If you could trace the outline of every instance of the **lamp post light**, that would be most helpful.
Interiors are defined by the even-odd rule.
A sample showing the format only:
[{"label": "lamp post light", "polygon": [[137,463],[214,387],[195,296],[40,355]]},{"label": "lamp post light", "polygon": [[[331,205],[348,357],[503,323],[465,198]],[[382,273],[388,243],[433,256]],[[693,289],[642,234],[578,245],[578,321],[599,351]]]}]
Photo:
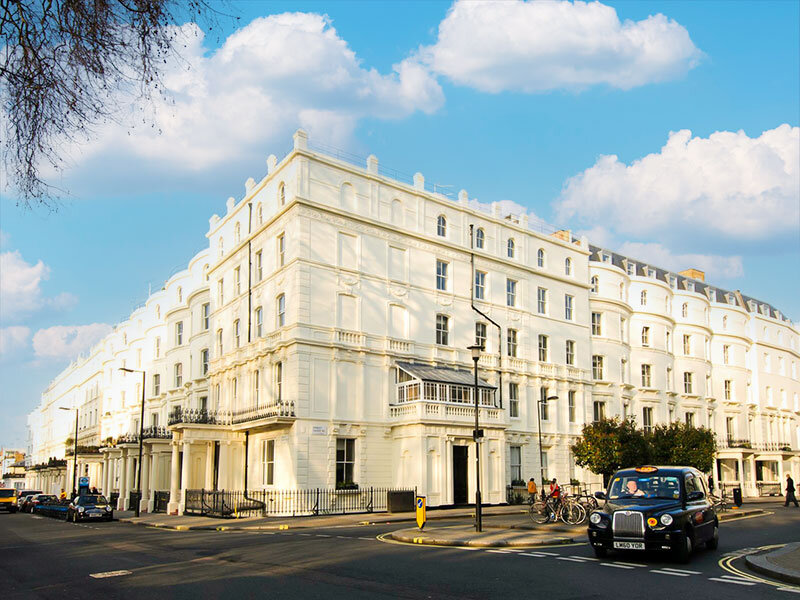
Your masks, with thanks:
[{"label": "lamp post light", "polygon": [[470,351],[474,364],[474,388],[475,410],[475,428],[473,434],[473,438],[475,442],[476,476],[476,484],[475,503],[476,507],[475,516],[475,527],[477,532],[482,532],[482,513],[481,498],[480,475],[480,437],[482,437],[479,427],[479,397],[478,362],[485,347],[476,344],[468,347]]},{"label": "lamp post light", "polygon": [[76,495],[77,491],[76,487],[77,467],[78,441],[79,410],[76,408],[59,407],[60,410],[70,411],[75,410],[75,432],[74,436],[73,459],[72,497]]},{"label": "lamp post light", "polygon": [[544,473],[544,467],[542,443],[541,420],[541,405],[551,400],[558,400],[558,396],[550,396],[543,399],[540,398],[537,402],[537,418],[538,440],[540,463],[540,479],[543,487],[545,482]]},{"label": "lamp post light", "polygon": [[144,413],[145,407],[145,371],[122,367],[118,369],[127,373],[132,373],[139,372],[142,376],[141,399],[140,428],[138,439],[138,450],[137,483],[136,487],[137,495],[137,500],[135,508],[135,516],[140,517],[140,508],[142,496],[141,489],[143,446]]}]

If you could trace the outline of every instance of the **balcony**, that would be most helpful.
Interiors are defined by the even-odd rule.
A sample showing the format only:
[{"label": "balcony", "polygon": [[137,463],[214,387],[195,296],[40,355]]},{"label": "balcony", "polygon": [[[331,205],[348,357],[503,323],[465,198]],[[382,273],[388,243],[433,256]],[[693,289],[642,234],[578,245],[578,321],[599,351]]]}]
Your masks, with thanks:
[{"label": "balcony", "polygon": [[294,402],[284,401],[278,401],[235,411],[231,413],[231,422],[234,430],[272,429],[283,426],[290,426],[296,419]]},{"label": "balcony", "polygon": [[[389,413],[390,421],[394,424],[429,422],[465,425],[474,427],[475,411],[474,405],[442,403],[436,402],[419,401],[389,406]],[[505,413],[502,409],[492,406],[481,406],[479,410],[479,420],[481,425],[506,427]]]},{"label": "balcony", "polygon": [[222,410],[214,411],[202,408],[194,409],[177,406],[170,413],[168,417],[168,426],[199,425],[231,425],[231,412]]},{"label": "balcony", "polygon": [[771,452],[794,452],[795,450],[789,442],[751,442],[750,440],[742,439],[722,438],[717,440],[717,445],[718,449],[740,449],[752,451]]}]

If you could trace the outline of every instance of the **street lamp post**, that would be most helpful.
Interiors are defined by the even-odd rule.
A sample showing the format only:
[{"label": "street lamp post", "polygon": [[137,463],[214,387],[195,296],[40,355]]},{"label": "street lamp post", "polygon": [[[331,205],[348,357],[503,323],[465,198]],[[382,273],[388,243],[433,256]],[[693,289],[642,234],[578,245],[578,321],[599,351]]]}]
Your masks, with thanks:
[{"label": "street lamp post", "polygon": [[77,491],[76,487],[77,467],[78,441],[79,412],[78,408],[73,409],[65,407],[59,407],[59,409],[67,411],[74,410],[75,412],[75,432],[74,437],[73,460],[72,497],[76,495]]},{"label": "street lamp post", "polygon": [[550,396],[544,399],[540,398],[537,402],[537,420],[538,440],[540,463],[540,480],[543,487],[545,482],[544,473],[542,440],[541,423],[541,405],[551,400],[557,400],[559,396]]},{"label": "street lamp post", "polygon": [[144,412],[145,408],[145,371],[121,367],[119,370],[129,373],[139,372],[142,376],[141,399],[140,428],[138,439],[138,452],[137,483],[136,487],[137,493],[137,500],[135,508],[135,516],[140,517],[140,508],[142,496],[141,489],[143,446]]},{"label": "street lamp post", "polygon": [[474,388],[475,410],[475,427],[473,435],[475,443],[476,473],[476,484],[475,503],[476,507],[475,518],[475,527],[477,532],[482,532],[482,512],[481,499],[480,476],[480,453],[479,406],[478,362],[483,351],[483,346],[479,345],[473,345],[467,348],[471,351],[471,355],[474,362]]}]

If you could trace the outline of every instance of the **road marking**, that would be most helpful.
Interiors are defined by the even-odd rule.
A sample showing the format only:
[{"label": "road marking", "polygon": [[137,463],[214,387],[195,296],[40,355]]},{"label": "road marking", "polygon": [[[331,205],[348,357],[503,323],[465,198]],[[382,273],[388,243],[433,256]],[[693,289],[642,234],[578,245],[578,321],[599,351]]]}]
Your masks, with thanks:
[{"label": "road marking", "polygon": [[669,567],[665,567],[661,570],[687,574],[699,575],[703,573],[699,572],[690,570],[671,568]]},{"label": "road marking", "polygon": [[776,589],[779,591],[783,591],[795,593],[800,593],[800,588],[795,588],[781,587]]},{"label": "road marking", "polygon": [[689,573],[685,573],[663,570],[652,570],[649,572],[653,573],[669,575],[683,577],[689,577],[690,575]]},{"label": "road marking", "polygon": [[521,549],[507,548],[506,549],[507,552],[518,553],[519,553],[523,551]]},{"label": "road marking", "polygon": [[540,553],[530,552],[528,553],[522,553],[518,555],[521,556],[529,556],[533,557],[544,558],[548,557],[548,555],[544,553]]},{"label": "road marking", "polygon": [[33,519],[38,519],[40,520],[44,518],[40,516],[39,516],[32,516]]},{"label": "road marking", "polygon": [[93,578],[99,579],[113,577],[128,575],[133,572],[126,570],[116,570],[118,571],[101,572],[88,575]]},{"label": "road marking", "polygon": [[599,559],[592,557],[584,557],[573,555],[571,555],[571,559],[572,558],[580,559],[585,561],[600,562]]},{"label": "road marking", "polygon": [[345,536],[337,535],[336,538],[343,539],[352,539],[348,536]]},{"label": "road marking", "polygon": [[332,536],[325,534],[316,534],[316,537],[322,537],[329,538]]},{"label": "road marking", "polygon": [[610,563],[606,563],[604,562],[599,564],[602,566],[612,567],[624,569],[632,569],[635,567],[620,564]]},{"label": "road marking", "polygon": [[633,563],[618,561],[614,561],[614,564],[619,565],[623,565],[631,567],[640,567],[644,568],[648,566],[647,565],[637,564],[638,563]]},{"label": "road marking", "polygon": [[510,553],[506,550],[489,550],[486,552],[493,553],[498,553],[506,554]]},{"label": "road marking", "polygon": [[[474,547],[468,547],[455,546],[449,548],[455,549],[473,551],[479,550],[482,548]],[[358,538],[361,539],[372,539],[370,538]]]},{"label": "road marking", "polygon": [[312,534],[306,533],[298,533],[299,536],[312,536]]},{"label": "road marking", "polygon": [[751,579],[747,577],[735,575],[721,575],[722,578],[727,579],[743,581],[751,581]]},{"label": "road marking", "polygon": [[709,578],[709,580],[719,582],[730,583],[740,585],[751,586],[756,585],[755,582],[749,582],[741,580],[730,579],[722,578]]},{"label": "road marking", "polygon": [[361,540],[372,541],[374,540],[374,538],[368,537],[358,537],[357,539]]},{"label": "road marking", "polygon": [[556,553],[540,551],[537,551],[538,554],[540,554],[548,556],[560,556]]},{"label": "road marking", "polygon": [[584,563],[584,561],[582,558],[562,557],[557,557],[556,560],[570,561],[573,562]]}]

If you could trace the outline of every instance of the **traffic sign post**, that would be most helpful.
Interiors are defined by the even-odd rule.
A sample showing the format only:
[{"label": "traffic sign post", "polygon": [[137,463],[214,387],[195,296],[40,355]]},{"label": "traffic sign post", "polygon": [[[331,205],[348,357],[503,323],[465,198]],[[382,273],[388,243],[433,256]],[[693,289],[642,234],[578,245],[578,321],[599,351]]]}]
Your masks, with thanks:
[{"label": "traffic sign post", "polygon": [[426,496],[416,496],[415,500],[416,516],[416,522],[420,530],[423,529],[427,519],[426,514]]}]

